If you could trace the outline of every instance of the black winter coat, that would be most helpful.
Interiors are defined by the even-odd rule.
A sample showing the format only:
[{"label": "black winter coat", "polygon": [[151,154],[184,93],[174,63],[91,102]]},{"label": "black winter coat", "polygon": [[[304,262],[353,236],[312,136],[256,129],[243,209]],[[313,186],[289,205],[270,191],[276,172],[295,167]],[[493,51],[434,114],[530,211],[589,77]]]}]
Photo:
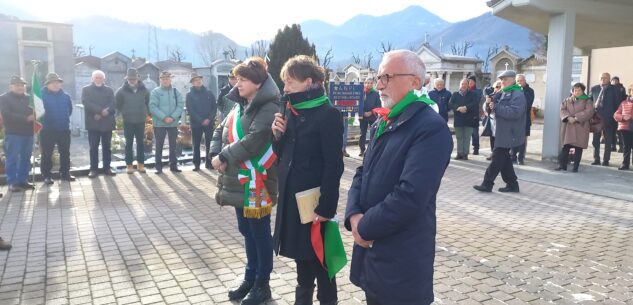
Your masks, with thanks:
[{"label": "black winter coat", "polygon": [[531,111],[535,97],[535,95],[534,91],[530,86],[526,84],[526,85],[527,86],[523,87],[523,91],[526,101],[526,136],[530,136],[532,122],[531,119]]},{"label": "black winter coat", "polygon": [[[343,133],[342,115],[339,110],[328,104],[311,109],[297,110],[299,116],[295,116],[289,109],[286,113],[288,117],[288,125],[286,131],[279,141],[273,143],[275,152],[278,156],[279,192],[277,211],[274,233],[274,248],[277,253],[289,258],[305,260],[316,259],[310,240],[311,224],[301,224],[295,194],[316,187],[320,187],[321,196],[315,213],[323,217],[330,218],[335,216],[338,204],[340,179],[344,168],[343,157],[341,152]],[[323,95],[323,90],[316,90],[310,97],[296,98],[292,95],[291,99],[299,102],[318,97]]]},{"label": "black winter coat", "polygon": [[190,123],[191,127],[201,127],[204,120],[209,119],[211,123],[209,124],[213,126],[217,110],[216,99],[212,92],[203,86],[199,89],[192,87],[186,96],[186,107],[187,111],[190,116]]},{"label": "black winter coat", "polygon": [[22,136],[34,136],[34,122],[28,122],[27,117],[33,114],[33,109],[29,107],[29,95],[24,94],[18,95],[10,91],[0,95],[0,113],[1,113],[6,134]]},{"label": "black winter coat", "polygon": [[[377,91],[373,90],[366,94],[363,107],[363,111],[365,112],[369,112],[377,108],[381,107],[380,95]],[[376,115],[373,115],[369,117],[365,118],[363,114],[359,114],[363,120],[367,120],[369,124],[373,124],[376,120]]]},{"label": "black winter coat", "polygon": [[446,122],[435,110],[422,103],[413,103],[387,127],[382,135],[377,139],[373,137],[379,122],[372,126],[372,140],[365,154],[362,166],[357,169],[349,191],[345,219],[345,227],[351,231],[350,216],[360,213],[364,215],[358,223],[358,232],[364,240],[373,241],[373,248],[366,249],[354,244],[351,262],[350,281],[360,287],[382,304],[397,305],[430,304],[433,300],[433,269],[435,253],[436,218],[436,196],[452,150],[452,138]]},{"label": "black winter coat", "polygon": [[[479,103],[477,99],[477,93],[474,91],[467,91],[465,95],[461,95],[458,90],[451,95],[449,102],[449,108],[453,111],[454,115],[454,127],[470,127],[478,125]],[[455,109],[462,106],[467,106],[467,111],[463,114]]]},{"label": "black winter coat", "polygon": [[[115,119],[116,103],[113,89],[105,85],[105,84],[99,87],[92,83],[92,84],[82,88],[82,102],[84,106],[85,116],[85,129],[91,131],[111,131],[116,128]],[[102,110],[108,108],[108,115],[97,120],[93,117],[97,114],[101,114]]]},{"label": "black winter coat", "polygon": [[[617,91],[615,87],[609,84],[604,90],[602,104],[600,107],[595,107],[596,111],[602,120],[606,128],[616,129],[618,123],[614,120],[613,115],[617,111],[618,106],[621,101],[618,101],[620,95]],[[594,106],[598,103],[598,99],[601,89],[601,85],[597,85],[592,87],[590,96],[594,102]]]}]

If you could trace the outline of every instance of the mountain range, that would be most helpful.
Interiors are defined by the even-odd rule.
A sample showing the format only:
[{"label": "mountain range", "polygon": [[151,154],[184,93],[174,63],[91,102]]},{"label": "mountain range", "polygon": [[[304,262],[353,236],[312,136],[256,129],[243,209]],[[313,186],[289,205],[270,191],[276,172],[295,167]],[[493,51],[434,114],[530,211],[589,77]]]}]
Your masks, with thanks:
[{"label": "mountain range", "polygon": [[[310,20],[301,23],[302,32],[307,39],[316,46],[318,55],[322,57],[330,49],[333,56],[330,68],[339,69],[354,61],[353,56],[365,64],[370,55],[373,59],[371,65],[376,68],[383,50],[402,48],[417,50],[423,42],[428,42],[436,49],[451,54],[451,45],[469,42],[473,45],[466,55],[485,58],[489,47],[508,45],[519,55],[528,56],[533,48],[532,43],[529,38],[530,30],[495,16],[489,13],[461,22],[453,23],[448,22],[420,6],[411,6],[401,11],[382,16],[357,15],[341,25],[334,25],[318,20]],[[136,56],[148,58],[153,61],[166,59],[170,50],[179,49],[184,55],[184,60],[192,62],[194,66],[202,66],[208,64],[198,50],[202,35],[186,30],[164,29],[157,26],[128,22],[102,16],[92,16],[68,21],[74,25],[74,40],[76,46],[81,46],[85,53],[100,56],[117,51],[132,57],[132,49]],[[222,58],[222,51],[229,47],[235,50],[238,58],[243,58],[250,46],[240,46],[224,34],[209,32],[206,44],[211,44],[218,58]],[[15,14],[20,18],[30,17],[17,11],[9,11],[4,14]],[[0,12],[6,12],[0,3]]]}]

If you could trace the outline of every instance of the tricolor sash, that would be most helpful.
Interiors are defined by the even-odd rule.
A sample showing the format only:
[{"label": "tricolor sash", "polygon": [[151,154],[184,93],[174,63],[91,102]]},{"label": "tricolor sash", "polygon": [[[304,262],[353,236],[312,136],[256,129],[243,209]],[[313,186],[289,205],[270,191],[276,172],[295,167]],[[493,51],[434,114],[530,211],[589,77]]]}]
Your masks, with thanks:
[{"label": "tricolor sash", "polygon": [[[271,214],[273,202],[267,189],[264,182],[267,178],[267,171],[277,158],[272,148],[272,143],[269,142],[263,152],[258,156],[240,163],[238,178],[241,184],[244,185],[244,218],[261,218]],[[229,143],[231,144],[240,140],[244,137],[241,122],[241,114],[240,107],[236,105],[229,115],[228,127],[229,129]]]}]

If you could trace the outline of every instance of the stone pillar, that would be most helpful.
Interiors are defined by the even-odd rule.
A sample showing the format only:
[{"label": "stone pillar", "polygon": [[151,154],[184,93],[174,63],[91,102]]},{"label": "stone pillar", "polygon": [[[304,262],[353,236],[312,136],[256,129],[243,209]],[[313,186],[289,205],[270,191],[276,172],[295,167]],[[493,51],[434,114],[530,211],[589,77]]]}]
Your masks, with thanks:
[{"label": "stone pillar", "polygon": [[549,23],[547,62],[547,67],[546,71],[547,75],[546,90],[544,106],[545,113],[543,137],[542,156],[542,160],[556,160],[560,149],[560,102],[569,95],[571,84],[571,79],[573,56],[573,47],[576,23],[576,14],[570,11],[564,13],[552,16]]},{"label": "stone pillar", "polygon": [[451,72],[446,72],[446,77],[445,86],[446,90],[450,91],[451,92],[453,91],[450,89],[451,77]]}]

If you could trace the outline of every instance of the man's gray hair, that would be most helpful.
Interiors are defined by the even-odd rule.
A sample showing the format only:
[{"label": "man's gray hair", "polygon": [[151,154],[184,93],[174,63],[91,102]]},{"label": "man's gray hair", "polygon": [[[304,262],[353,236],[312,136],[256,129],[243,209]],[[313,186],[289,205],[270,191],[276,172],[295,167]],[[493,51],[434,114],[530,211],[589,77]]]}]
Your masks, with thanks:
[{"label": "man's gray hair", "polygon": [[396,50],[385,53],[383,57],[383,63],[387,57],[388,58],[394,57],[401,58],[406,64],[409,70],[408,72],[414,74],[419,77],[424,84],[426,77],[426,67],[421,59],[418,54],[409,50],[403,49],[399,49],[401,50]]},{"label": "man's gray hair", "polygon": [[525,79],[526,79],[526,78],[525,74],[517,74],[516,77],[517,80],[521,77]]},{"label": "man's gray hair", "polygon": [[434,83],[434,86],[438,86],[436,85],[440,83],[445,83],[444,79],[440,78],[436,78],[433,83]]},{"label": "man's gray hair", "polygon": [[92,73],[91,77],[93,78],[98,75],[102,76],[105,80],[105,73],[103,71],[99,70],[94,70]]}]

